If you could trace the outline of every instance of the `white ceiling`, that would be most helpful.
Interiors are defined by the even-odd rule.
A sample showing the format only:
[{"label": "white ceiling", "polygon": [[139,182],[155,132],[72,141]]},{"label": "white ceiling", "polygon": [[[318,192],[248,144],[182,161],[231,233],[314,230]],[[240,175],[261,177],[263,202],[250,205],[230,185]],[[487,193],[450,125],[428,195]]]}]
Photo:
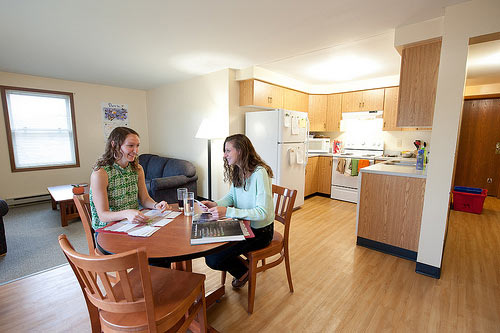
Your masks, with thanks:
[{"label": "white ceiling", "polygon": [[[399,26],[441,16],[445,7],[465,0],[270,0],[245,1],[241,0],[187,0],[183,1],[163,0],[0,0],[0,71],[12,72],[138,89],[149,89],[229,67],[239,69],[257,65],[311,84],[329,84],[351,79],[358,80],[398,74],[400,58],[393,46],[394,29]],[[363,65],[371,71],[354,76]]]}]

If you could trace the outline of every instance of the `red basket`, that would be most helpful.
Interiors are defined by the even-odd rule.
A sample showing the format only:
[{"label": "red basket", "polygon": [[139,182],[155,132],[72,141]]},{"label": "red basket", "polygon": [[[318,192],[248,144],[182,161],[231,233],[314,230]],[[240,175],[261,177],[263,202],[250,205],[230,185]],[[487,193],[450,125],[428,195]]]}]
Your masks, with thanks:
[{"label": "red basket", "polygon": [[487,195],[487,189],[483,189],[481,194],[477,194],[469,193],[464,192],[452,191],[453,195],[453,209],[457,211],[461,211],[473,213],[477,214],[481,214],[482,212],[484,201]]}]

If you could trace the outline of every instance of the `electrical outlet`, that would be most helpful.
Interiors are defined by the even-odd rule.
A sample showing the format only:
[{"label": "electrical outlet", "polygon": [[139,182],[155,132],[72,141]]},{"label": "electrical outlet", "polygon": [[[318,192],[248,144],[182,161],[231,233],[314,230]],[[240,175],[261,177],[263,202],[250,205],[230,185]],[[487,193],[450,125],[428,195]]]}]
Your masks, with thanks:
[{"label": "electrical outlet", "polygon": [[400,148],[402,147],[402,139],[398,139],[397,142],[397,147]]}]

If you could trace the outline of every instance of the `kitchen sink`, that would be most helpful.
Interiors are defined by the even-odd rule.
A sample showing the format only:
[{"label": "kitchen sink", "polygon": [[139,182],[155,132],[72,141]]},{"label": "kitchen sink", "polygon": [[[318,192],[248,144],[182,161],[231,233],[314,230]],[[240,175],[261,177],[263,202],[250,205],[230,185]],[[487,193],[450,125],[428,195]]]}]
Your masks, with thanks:
[{"label": "kitchen sink", "polygon": [[389,165],[409,166],[415,166],[417,162],[409,161],[395,160],[391,160],[389,161],[384,163],[384,164]]}]

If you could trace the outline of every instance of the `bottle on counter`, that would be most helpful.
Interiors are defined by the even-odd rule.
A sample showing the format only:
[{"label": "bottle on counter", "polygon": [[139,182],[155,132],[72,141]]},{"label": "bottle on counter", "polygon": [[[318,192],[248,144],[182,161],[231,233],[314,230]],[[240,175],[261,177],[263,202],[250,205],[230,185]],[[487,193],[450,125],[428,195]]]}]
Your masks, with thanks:
[{"label": "bottle on counter", "polygon": [[425,166],[426,155],[425,148],[420,148],[422,149],[418,149],[417,154],[416,169],[419,170],[424,170]]}]

